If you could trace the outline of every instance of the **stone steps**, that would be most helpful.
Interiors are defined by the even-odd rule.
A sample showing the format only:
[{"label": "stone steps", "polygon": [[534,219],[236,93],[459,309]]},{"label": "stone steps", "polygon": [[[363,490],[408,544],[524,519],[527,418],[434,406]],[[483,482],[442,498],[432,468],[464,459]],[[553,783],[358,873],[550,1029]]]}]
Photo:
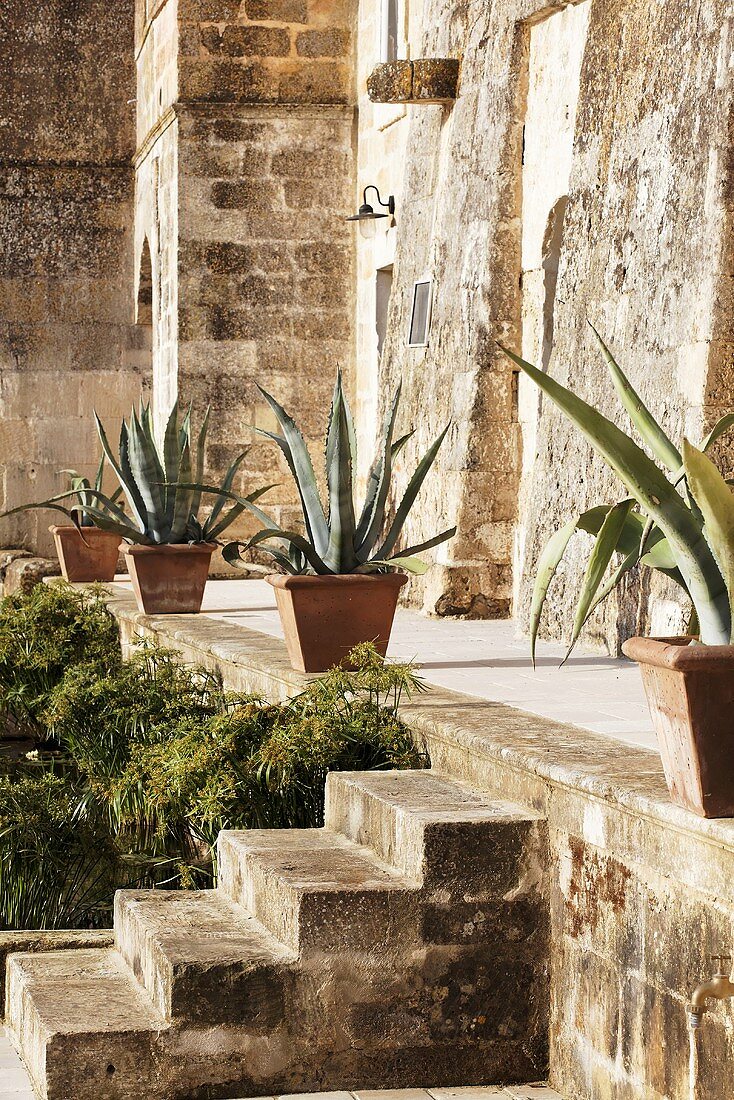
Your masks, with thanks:
[{"label": "stone steps", "polygon": [[152,999],[156,1009],[166,1021],[180,1020],[208,1025],[235,1023],[263,1031],[276,1026],[283,1014],[282,974],[296,957],[268,933],[258,921],[220,891],[157,891],[118,892],[115,901],[115,940],[118,951]]},{"label": "stone steps", "polygon": [[43,1100],[198,1100],[352,1088],[540,1079],[547,1059],[547,901],[543,871],[547,862],[545,824],[534,812],[492,799],[462,783],[428,772],[330,774],[327,791],[327,827],[313,830],[225,831],[219,839],[219,889],[198,892],[140,891],[118,893],[115,909],[115,949],[10,956],[8,1018]]},{"label": "stone steps", "polygon": [[418,884],[381,862],[369,849],[355,845],[347,838],[328,829],[306,829],[302,830],[224,831],[218,841],[220,889],[254,915],[278,938],[293,949],[337,950],[347,945],[360,949],[389,945],[398,927],[417,926]]}]

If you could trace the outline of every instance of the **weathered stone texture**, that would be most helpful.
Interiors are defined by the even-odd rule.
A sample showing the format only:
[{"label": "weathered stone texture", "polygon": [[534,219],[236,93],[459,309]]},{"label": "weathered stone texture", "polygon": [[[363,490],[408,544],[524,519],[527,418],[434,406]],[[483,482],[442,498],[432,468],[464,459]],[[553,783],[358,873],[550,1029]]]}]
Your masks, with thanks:
[{"label": "weathered stone texture", "polygon": [[367,85],[370,101],[377,103],[451,103],[456,99],[459,73],[459,60],[450,58],[430,58],[432,59],[400,60],[378,64],[368,78]]},{"label": "weathered stone texture", "polygon": [[[335,370],[339,362],[348,371],[352,357],[349,283],[351,276],[350,241],[343,215],[351,200],[351,120],[348,112],[306,108],[284,116],[278,113],[198,111],[182,115],[179,123],[180,229],[178,386],[185,400],[192,399],[199,415],[207,403],[213,407],[208,460],[219,471],[241,450],[250,447],[243,469],[247,484],[282,482],[268,497],[276,511],[295,502],[288,474],[272,447],[255,436],[252,428],[274,426],[255,385],[263,385],[297,416],[318,459]],[[304,192],[318,197],[317,205],[303,207]],[[252,520],[243,520],[242,530],[252,527]]]},{"label": "weathered stone texture", "polygon": [[[548,369],[624,427],[629,424],[620,409],[585,319],[589,317],[603,334],[644,399],[675,440],[700,438],[714,416],[733,405],[725,349],[731,318],[726,284],[731,266],[731,230],[726,196],[731,184],[731,10],[724,1],[710,0],[701,7],[618,0],[602,7],[592,5],[581,78],[573,166],[556,295],[555,348]],[[552,529],[589,504],[618,499],[625,491],[560,414],[544,401],[531,506],[525,521],[530,547],[520,610],[526,618],[533,562]],[[614,650],[631,633],[676,631],[684,622],[666,587],[655,580],[651,586],[630,584],[596,621],[590,636]],[[580,543],[549,599],[547,630],[556,636],[566,629],[584,563]],[[731,464],[731,442],[723,448],[724,463]],[[672,55],[679,58],[674,75],[666,62]]]},{"label": "weathered stone texture", "polygon": [[[132,1],[111,5],[95,0],[73,5],[59,2],[22,4],[12,1],[4,7],[0,44],[6,62],[0,75],[0,460],[3,509],[50,495],[65,486],[61,468],[72,467],[91,475],[99,457],[91,411],[95,404],[102,417],[117,416],[139,393],[147,362],[145,341],[132,325],[132,181],[133,116]],[[3,539],[47,552],[52,544],[46,530],[52,516],[32,512],[2,524]]]},{"label": "weathered stone texture", "polygon": [[[261,383],[292,408],[318,452],[337,362],[349,373],[352,359],[350,237],[343,219],[352,203],[351,4],[243,3],[182,1],[164,8],[139,37],[136,255],[143,260],[147,240],[152,260],[152,309],[156,413],[160,422],[176,397],[192,402],[197,420],[212,406],[207,459],[214,480],[244,448],[251,448],[243,467],[243,484],[283,483],[268,497],[278,515],[296,502],[288,473],[272,449],[254,436],[253,427],[274,427],[255,385]],[[252,519],[241,520],[240,534],[253,527]]]}]

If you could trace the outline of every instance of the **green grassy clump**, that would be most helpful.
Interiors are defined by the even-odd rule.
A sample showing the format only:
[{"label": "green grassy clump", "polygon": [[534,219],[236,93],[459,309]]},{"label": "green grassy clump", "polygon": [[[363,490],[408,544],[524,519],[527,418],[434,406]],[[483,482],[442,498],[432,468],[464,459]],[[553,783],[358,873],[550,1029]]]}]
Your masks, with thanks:
[{"label": "green grassy clump", "polygon": [[[410,665],[387,664],[369,644],[354,651],[356,671],[332,670],[291,701],[277,705],[225,692],[214,673],[182,666],[170,653],[145,643],[129,661],[121,660],[116,627],[102,601],[61,588],[31,597],[0,608],[0,654],[4,632],[17,614],[27,656],[15,684],[4,665],[0,699],[10,717],[12,699],[33,696],[32,723],[37,735],[36,750],[18,762],[5,762],[0,780],[0,927],[91,927],[108,925],[116,887],[208,887],[216,881],[215,840],[221,828],[315,827],[323,823],[325,779],[328,771],[423,767],[427,761],[396,712],[401,696],[422,689]],[[40,638],[35,656],[34,623],[41,622],[48,633],[55,617],[60,624],[58,639]],[[42,682],[36,679],[36,664],[44,668]]]}]

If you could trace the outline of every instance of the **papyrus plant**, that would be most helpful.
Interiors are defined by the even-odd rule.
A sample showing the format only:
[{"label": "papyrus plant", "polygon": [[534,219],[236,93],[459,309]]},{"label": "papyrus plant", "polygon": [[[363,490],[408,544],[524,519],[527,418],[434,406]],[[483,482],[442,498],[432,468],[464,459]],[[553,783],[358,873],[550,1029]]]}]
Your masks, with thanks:
[{"label": "papyrus plant", "polygon": [[[698,449],[685,440],[680,452],[645,406],[597,332],[593,329],[608,367],[614,388],[649,454],[626,433],[563,385],[503,346],[503,351],[541,388],[582,433],[624,484],[628,496],[614,505],[597,506],[572,519],[551,537],[538,562],[531,607],[531,642],[534,655],[541,614],[548,589],[574,532],[581,529],[596,537],[584,576],[572,630],[571,649],[594,608],[614,589],[623,575],[638,564],[659,570],[677,582],[691,598],[702,643],[713,645],[733,644],[734,568],[734,500],[729,486],[705,453],[734,423],[734,413],[720,419]],[[605,581],[614,553],[622,554],[622,560]]]},{"label": "papyrus plant", "polygon": [[[361,509],[355,509],[354,482],[356,463],[356,436],[352,414],[338,373],[332,401],[326,440],[325,462],[328,508],[324,508],[310,455],[295,421],[268,392],[260,390],[279,423],[280,434],[257,429],[281,449],[296,484],[303,512],[304,534],[280,528],[270,517],[250,504],[245,505],[257,515],[264,527],[245,543],[233,542],[222,553],[231,564],[242,562],[241,551],[260,545],[290,574],[311,573],[325,575],[375,572],[396,568],[421,574],[427,567],[417,555],[450,539],[456,532],[455,526],[410,547],[397,550],[406,520],[449,428],[444,428],[418,464],[392,517],[388,522],[387,510],[394,461],[414,432],[394,438],[401,389],[399,385],[383,419],[381,441],[369,473],[366,496]],[[233,500],[242,501],[232,493]]]}]

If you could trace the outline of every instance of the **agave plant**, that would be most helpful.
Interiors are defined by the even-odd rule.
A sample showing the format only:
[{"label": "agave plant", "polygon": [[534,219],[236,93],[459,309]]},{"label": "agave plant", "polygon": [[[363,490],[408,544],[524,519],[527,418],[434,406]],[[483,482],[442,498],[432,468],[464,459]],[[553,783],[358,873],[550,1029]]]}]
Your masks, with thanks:
[{"label": "agave plant", "polygon": [[209,515],[202,521],[199,517],[202,492],[197,486],[203,478],[206,439],[210,413],[208,408],[197,438],[193,440],[190,408],[179,426],[178,405],[176,401],[168,419],[160,452],[156,442],[150,405],[141,403],[139,414],[133,409],[129,422],[122,421],[118,456],[113,453],[100,418],[94,413],[99,435],[105,455],[115,471],[126,496],[132,515],[131,520],[106,497],[96,494],[111,516],[94,507],[87,510],[96,524],[104,530],[114,531],[134,543],[149,545],[184,544],[214,542],[244,512],[248,505],[266,492],[270,486],[260,488],[225,511],[227,498],[247,451],[243,451],[231,464],[220,487],[213,491],[217,498]]},{"label": "agave plant", "polygon": [[[178,404],[174,404],[165,429],[162,453],[155,440],[150,404],[141,404],[139,413],[133,409],[129,422],[122,421],[118,456],[113,452],[102,424],[95,412],[95,419],[104,454],[114,469],[121,488],[110,497],[96,485],[78,484],[69,491],[37,504],[21,506],[2,515],[8,516],[29,508],[48,508],[63,512],[79,527],[79,513],[101,530],[112,532],[133,543],[145,545],[183,544],[213,542],[257,499],[272,486],[260,488],[225,511],[235,477],[247,452],[242,452],[229,467],[220,488],[211,490],[217,497],[209,516],[200,520],[201,490],[191,483],[194,478],[200,483],[203,473],[205,447],[209,418],[208,409],[196,441],[192,442],[191,409],[178,424]],[[117,501],[122,491],[126,496],[131,515],[127,515]],[[59,502],[74,496],[79,503],[70,509]]]},{"label": "agave plant", "polygon": [[[698,449],[684,439],[681,453],[643,403],[593,325],[616,392],[651,456],[621,429],[563,385],[503,346],[503,352],[541,388],[587,439],[625,485],[628,496],[614,505],[599,505],[574,518],[552,536],[539,558],[531,606],[531,644],[534,657],[540,618],[550,584],[575,531],[582,530],[595,536],[577,605],[569,653],[590,615],[617,585],[624,574],[639,564],[658,570],[678,583],[692,600],[695,622],[703,644],[720,645],[734,642],[732,630],[734,599],[734,499],[727,483],[705,453],[734,423],[734,413],[721,418]],[[604,580],[615,553],[622,554],[621,563]]]},{"label": "agave plant", "polygon": [[[448,426],[437,437],[417,466],[390,523],[385,520],[394,461],[414,433],[394,438],[401,388],[397,388],[385,416],[381,434],[381,443],[369,473],[366,497],[359,513],[354,506],[354,479],[356,463],[356,432],[339,371],[333,395],[327,434],[325,459],[329,506],[324,509],[310,455],[296,423],[267,391],[259,390],[278,420],[281,435],[258,429],[259,433],[275,442],[284,455],[297,487],[303,512],[305,535],[281,528],[259,508],[229,492],[229,496],[255,514],[264,527],[245,543],[232,541],[222,553],[230,564],[242,563],[241,551],[260,545],[290,574],[313,573],[320,575],[362,573],[400,569],[415,573],[424,573],[427,567],[417,555],[450,539],[457,529],[452,527],[429,539],[396,552],[407,517],[447,432]],[[203,491],[217,491],[205,486]]]}]

